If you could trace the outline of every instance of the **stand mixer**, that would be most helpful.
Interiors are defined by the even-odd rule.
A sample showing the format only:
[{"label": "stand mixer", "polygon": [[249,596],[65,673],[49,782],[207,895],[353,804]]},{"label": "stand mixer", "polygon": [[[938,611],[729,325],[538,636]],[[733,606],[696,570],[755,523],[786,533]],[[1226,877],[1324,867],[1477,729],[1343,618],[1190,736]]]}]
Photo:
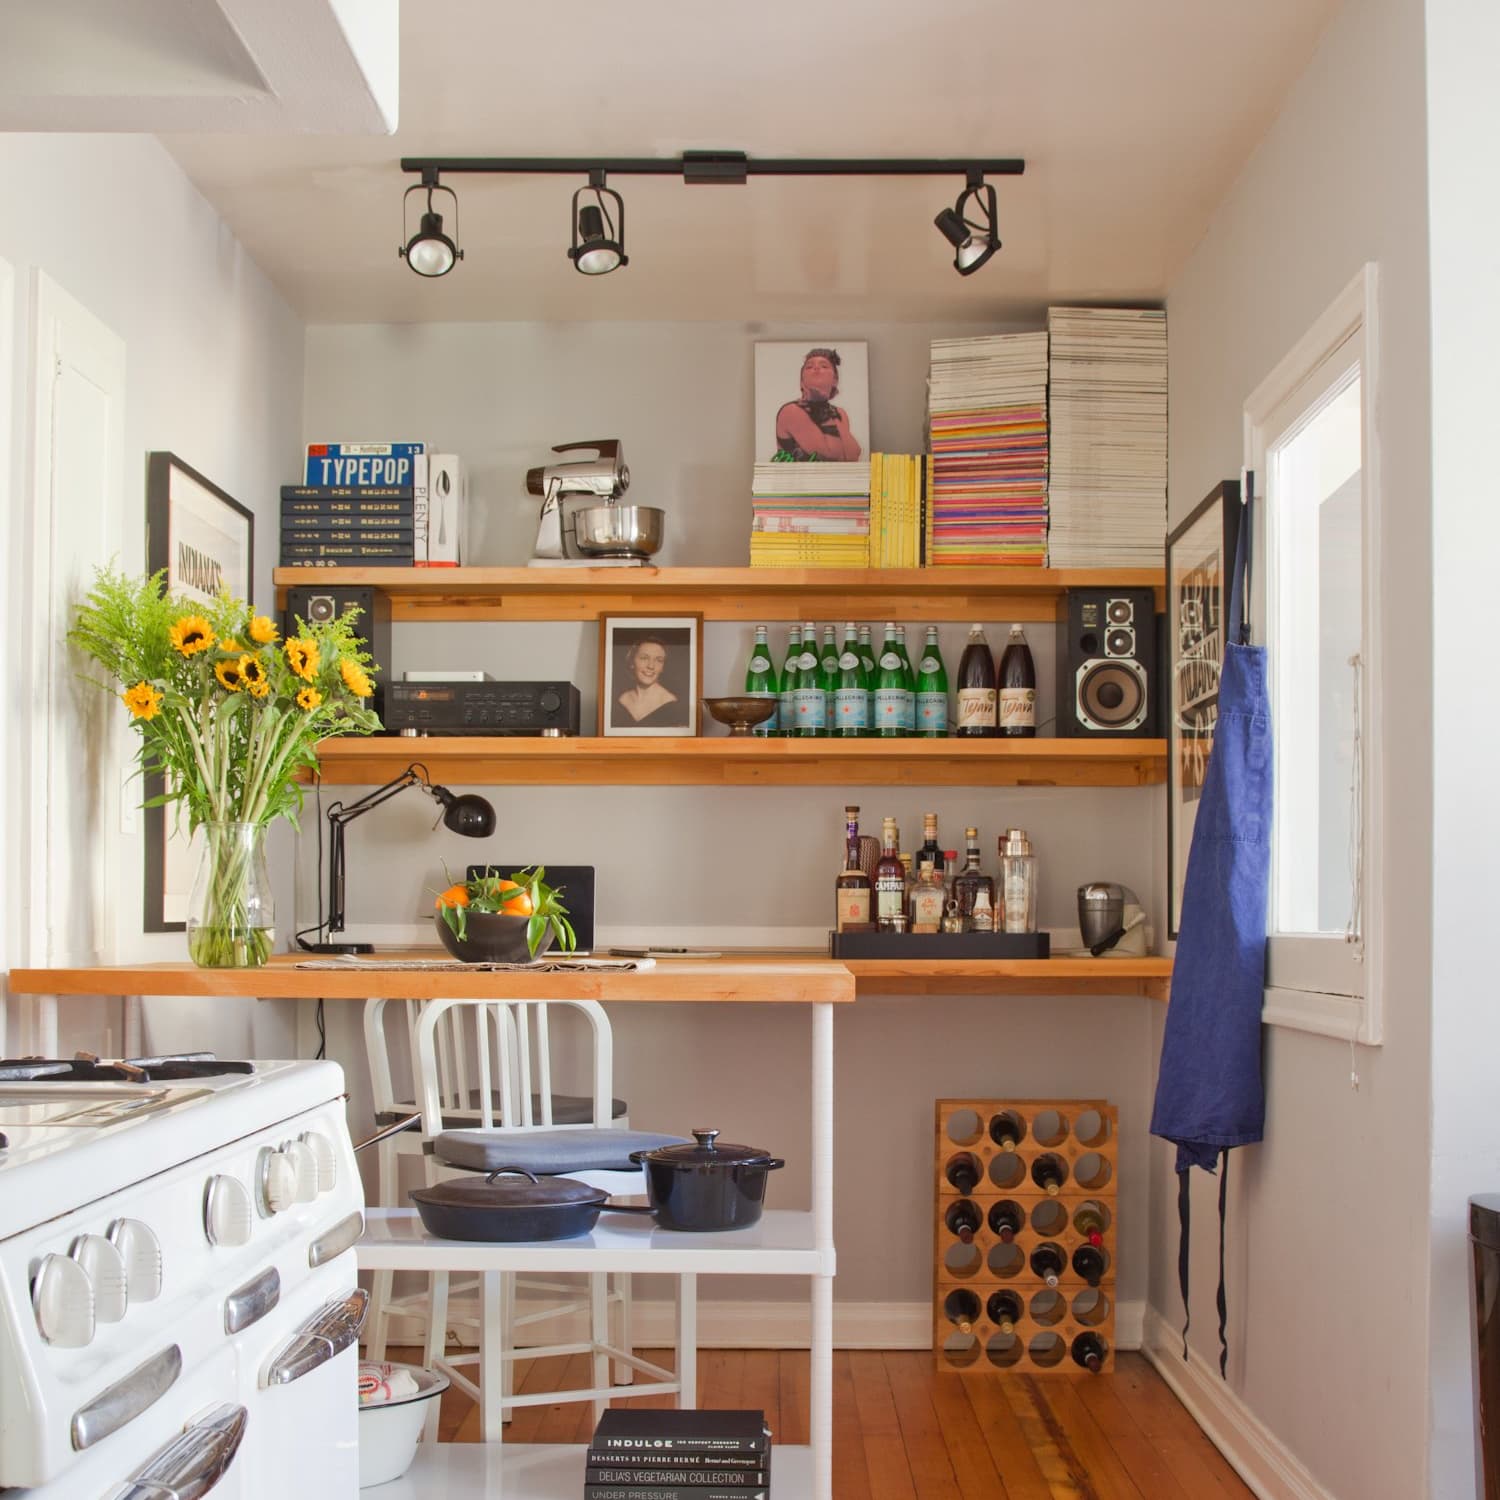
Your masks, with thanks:
[{"label": "stand mixer", "polygon": [[658,508],[616,504],[628,487],[630,478],[619,439],[555,445],[553,453],[590,452],[596,456],[527,470],[526,486],[529,493],[543,498],[531,566],[644,566],[663,543],[664,512]]}]

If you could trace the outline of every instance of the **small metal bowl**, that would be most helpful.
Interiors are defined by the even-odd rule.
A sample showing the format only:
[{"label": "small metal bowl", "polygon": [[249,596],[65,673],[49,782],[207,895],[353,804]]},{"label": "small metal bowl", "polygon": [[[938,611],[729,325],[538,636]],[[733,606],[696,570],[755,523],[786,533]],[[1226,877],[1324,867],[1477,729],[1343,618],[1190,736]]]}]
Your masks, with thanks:
[{"label": "small metal bowl", "polygon": [[749,736],[753,727],[769,719],[776,712],[777,702],[776,698],[745,695],[702,699],[704,705],[713,718],[729,727],[731,736]]},{"label": "small metal bowl", "polygon": [[659,508],[640,506],[601,505],[578,508],[572,518],[578,551],[587,556],[610,557],[645,557],[654,554],[662,546],[665,511]]}]

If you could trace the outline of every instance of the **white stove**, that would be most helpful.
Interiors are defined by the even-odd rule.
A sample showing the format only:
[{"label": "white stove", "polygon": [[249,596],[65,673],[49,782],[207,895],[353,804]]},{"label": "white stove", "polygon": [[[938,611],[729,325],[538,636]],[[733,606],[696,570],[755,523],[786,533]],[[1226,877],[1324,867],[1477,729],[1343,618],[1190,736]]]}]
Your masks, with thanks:
[{"label": "white stove", "polygon": [[362,1191],[345,1122],[342,1070],[327,1062],[270,1062],[223,1074],[200,1062],[111,1076],[113,1068],[13,1069],[0,1062],[0,1485],[18,1487],[28,1500],[160,1500],[202,1492],[215,1474],[214,1500],[277,1496],[353,1497],[357,1488],[356,1336],[363,1311],[352,1249],[362,1229]]}]

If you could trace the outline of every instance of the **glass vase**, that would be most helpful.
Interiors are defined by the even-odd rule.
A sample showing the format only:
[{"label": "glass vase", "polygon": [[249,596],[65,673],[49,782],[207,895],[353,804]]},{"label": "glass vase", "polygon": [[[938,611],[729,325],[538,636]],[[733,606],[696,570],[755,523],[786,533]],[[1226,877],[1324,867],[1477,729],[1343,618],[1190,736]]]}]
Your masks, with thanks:
[{"label": "glass vase", "polygon": [[264,825],[234,822],[204,824],[204,849],[191,892],[186,926],[190,957],[199,966],[215,968],[255,968],[266,964],[274,945],[274,904],[265,860]]}]

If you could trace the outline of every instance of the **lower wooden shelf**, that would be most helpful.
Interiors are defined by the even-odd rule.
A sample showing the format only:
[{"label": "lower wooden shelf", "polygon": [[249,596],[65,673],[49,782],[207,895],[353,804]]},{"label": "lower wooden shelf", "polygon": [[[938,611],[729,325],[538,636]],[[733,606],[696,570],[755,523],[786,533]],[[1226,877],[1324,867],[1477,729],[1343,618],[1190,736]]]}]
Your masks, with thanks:
[{"label": "lower wooden shelf", "polygon": [[1165,955],[1136,958],[1053,958],[1038,960],[838,960],[855,976],[857,996],[886,994],[973,994],[977,995],[1138,996],[1164,1001],[1168,1000],[1173,960]]}]

